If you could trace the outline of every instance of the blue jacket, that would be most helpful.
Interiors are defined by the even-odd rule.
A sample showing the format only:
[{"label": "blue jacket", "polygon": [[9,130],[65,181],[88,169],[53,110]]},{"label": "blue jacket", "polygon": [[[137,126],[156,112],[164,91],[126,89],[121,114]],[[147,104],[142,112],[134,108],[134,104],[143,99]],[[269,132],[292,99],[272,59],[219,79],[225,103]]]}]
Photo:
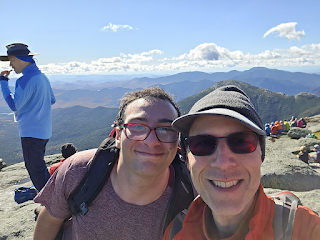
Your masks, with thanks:
[{"label": "blue jacket", "polygon": [[269,124],[265,124],[265,128],[266,136],[270,136],[271,129]]},{"label": "blue jacket", "polygon": [[[8,81],[1,81],[1,88],[3,96],[11,110],[15,112],[16,118],[18,122],[18,128],[20,137],[30,137],[42,139],[49,139],[52,134],[52,126],[51,105],[55,103],[55,98],[49,81],[46,76],[42,73],[34,63],[24,68],[22,72],[23,76],[16,81],[15,92],[12,94],[9,88]],[[0,80],[6,79],[3,75]]]}]

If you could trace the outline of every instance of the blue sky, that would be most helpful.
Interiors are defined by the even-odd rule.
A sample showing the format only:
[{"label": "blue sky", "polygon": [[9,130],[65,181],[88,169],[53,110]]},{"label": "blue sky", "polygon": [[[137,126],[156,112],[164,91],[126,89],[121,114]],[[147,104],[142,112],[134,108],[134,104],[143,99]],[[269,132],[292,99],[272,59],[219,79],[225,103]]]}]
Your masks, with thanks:
[{"label": "blue sky", "polygon": [[[6,54],[6,45],[15,42],[28,43],[31,52],[42,53],[36,57],[38,65],[42,71],[49,75],[96,74],[163,74],[190,71],[201,71],[210,72],[248,69],[254,67],[266,67],[293,71],[320,72],[320,1],[316,0],[297,1],[293,0],[241,0],[230,0],[166,1],[120,0],[116,1],[98,0],[85,1],[81,0],[46,1],[35,0],[23,1],[1,0],[2,18],[0,25],[1,36],[0,41],[0,55]],[[0,62],[0,70],[8,69],[8,63]]]}]

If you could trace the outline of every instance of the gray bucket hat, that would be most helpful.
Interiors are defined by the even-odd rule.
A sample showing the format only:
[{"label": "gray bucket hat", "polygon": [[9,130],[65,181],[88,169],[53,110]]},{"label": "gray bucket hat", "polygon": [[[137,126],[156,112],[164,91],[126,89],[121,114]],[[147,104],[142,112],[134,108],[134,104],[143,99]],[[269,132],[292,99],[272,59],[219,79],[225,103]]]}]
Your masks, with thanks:
[{"label": "gray bucket hat", "polygon": [[178,118],[172,123],[173,128],[180,132],[184,137],[188,136],[190,128],[197,117],[204,115],[215,115],[229,117],[239,122],[258,134],[260,135],[259,139],[262,152],[262,160],[264,159],[265,151],[265,135],[264,125],[248,96],[240,89],[232,84],[227,86],[221,87],[215,90],[202,98],[195,103],[189,112],[189,113]]}]

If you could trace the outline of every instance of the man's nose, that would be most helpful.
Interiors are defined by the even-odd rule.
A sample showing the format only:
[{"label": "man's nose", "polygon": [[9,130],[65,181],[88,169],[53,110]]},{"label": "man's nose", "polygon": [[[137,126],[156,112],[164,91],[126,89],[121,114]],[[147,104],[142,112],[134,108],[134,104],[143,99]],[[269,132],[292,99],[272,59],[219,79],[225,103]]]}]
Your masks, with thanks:
[{"label": "man's nose", "polygon": [[214,153],[210,156],[212,157],[211,162],[211,166],[214,167],[221,168],[219,169],[225,170],[236,166],[235,153],[232,152],[227,144],[225,137],[223,140],[223,138],[218,140],[218,144],[216,149]]},{"label": "man's nose", "polygon": [[144,142],[150,146],[155,146],[160,144],[160,142],[157,137],[155,130],[156,129],[152,129],[147,137],[144,141]]}]

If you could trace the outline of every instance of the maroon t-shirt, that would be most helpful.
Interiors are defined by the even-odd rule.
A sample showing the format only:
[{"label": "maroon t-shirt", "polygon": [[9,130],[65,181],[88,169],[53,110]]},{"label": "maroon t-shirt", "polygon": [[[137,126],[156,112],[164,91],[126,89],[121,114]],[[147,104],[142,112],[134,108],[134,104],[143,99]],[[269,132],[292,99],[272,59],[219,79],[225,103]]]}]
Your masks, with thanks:
[{"label": "maroon t-shirt", "polygon": [[[160,198],[149,204],[141,206],[128,203],[124,201],[115,193],[110,180],[107,182],[90,206],[88,212],[85,216],[81,214],[72,217],[72,220],[65,224],[64,239],[82,239],[86,240],[91,239],[120,239],[153,240],[162,239],[166,210],[172,190],[169,185]],[[42,203],[53,217],[61,219],[67,218],[71,213],[67,201],[68,197],[80,182],[86,171],[88,164],[97,150],[93,149],[77,153],[66,160],[52,176],[49,180],[47,184],[36,197],[34,201],[38,203]]]}]

